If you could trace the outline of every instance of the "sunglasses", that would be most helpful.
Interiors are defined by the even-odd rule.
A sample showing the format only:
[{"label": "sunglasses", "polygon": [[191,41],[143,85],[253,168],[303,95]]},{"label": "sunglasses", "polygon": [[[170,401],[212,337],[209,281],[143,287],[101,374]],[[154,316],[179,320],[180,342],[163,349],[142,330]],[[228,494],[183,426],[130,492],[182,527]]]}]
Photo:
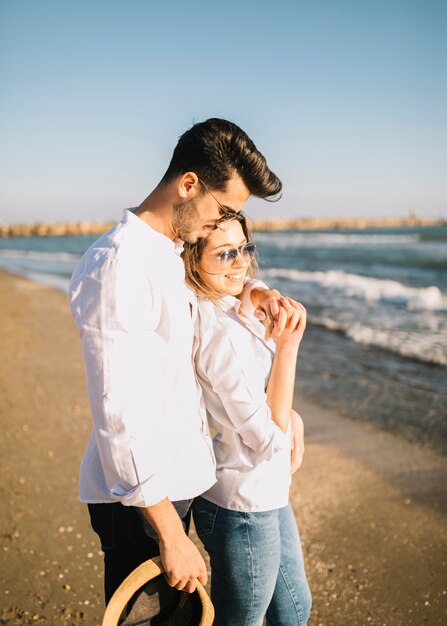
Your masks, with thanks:
[{"label": "sunglasses", "polygon": [[199,182],[203,185],[206,190],[216,202],[218,204],[221,217],[216,220],[213,226],[205,226],[204,230],[209,233],[219,228],[219,225],[229,220],[233,219],[237,219],[242,222],[243,218],[242,215],[238,213],[233,209],[222,204],[213,193],[205,183],[198,177]]},{"label": "sunglasses", "polygon": [[256,245],[252,242],[244,244],[238,248],[231,248],[223,251],[215,255],[216,260],[218,261],[221,266],[227,266],[232,265],[237,258],[239,254],[246,260],[251,260],[255,257],[256,251]]}]

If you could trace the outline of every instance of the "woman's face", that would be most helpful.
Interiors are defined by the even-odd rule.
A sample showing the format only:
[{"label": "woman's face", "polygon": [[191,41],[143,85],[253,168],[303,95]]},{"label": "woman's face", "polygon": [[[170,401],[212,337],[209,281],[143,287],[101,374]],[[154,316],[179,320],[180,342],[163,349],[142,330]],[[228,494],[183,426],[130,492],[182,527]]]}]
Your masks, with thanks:
[{"label": "woman's face", "polygon": [[[200,272],[203,279],[211,288],[219,294],[237,296],[242,292],[245,277],[250,266],[250,255],[241,248],[247,241],[240,223],[236,219],[225,222],[225,229],[217,229],[208,236],[206,245],[199,263]],[[226,258],[225,251],[240,249],[236,257],[230,253],[230,258]]]}]

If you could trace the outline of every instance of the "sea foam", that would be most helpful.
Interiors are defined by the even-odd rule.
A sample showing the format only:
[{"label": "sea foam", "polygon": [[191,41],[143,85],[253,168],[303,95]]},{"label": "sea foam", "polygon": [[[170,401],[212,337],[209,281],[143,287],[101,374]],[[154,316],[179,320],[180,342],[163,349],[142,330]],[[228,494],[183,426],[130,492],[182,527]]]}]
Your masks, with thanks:
[{"label": "sea foam", "polygon": [[411,287],[394,280],[388,280],[348,273],[341,270],[331,270],[326,272],[318,271],[304,271],[292,269],[272,268],[261,271],[263,278],[279,278],[301,283],[314,283],[325,289],[342,293],[347,297],[362,299],[368,302],[377,302],[382,301],[392,304],[403,305],[409,310],[425,310],[434,311],[447,310],[447,296],[435,285],[422,288]]},{"label": "sea foam", "polygon": [[433,335],[401,330],[394,328],[379,328],[356,322],[337,321],[328,317],[311,317],[310,320],[315,324],[326,328],[330,330],[340,332],[349,337],[357,343],[379,347],[396,353],[408,358],[443,366],[447,366],[447,354],[442,335],[438,334]]}]

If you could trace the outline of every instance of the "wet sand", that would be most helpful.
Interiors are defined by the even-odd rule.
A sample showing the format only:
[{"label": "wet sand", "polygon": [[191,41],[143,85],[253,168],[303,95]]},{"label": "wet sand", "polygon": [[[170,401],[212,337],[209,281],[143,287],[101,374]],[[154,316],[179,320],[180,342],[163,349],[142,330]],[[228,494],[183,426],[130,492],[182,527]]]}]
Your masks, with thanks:
[{"label": "wet sand", "polygon": [[[0,521],[2,537],[1,624],[100,625],[102,610],[102,554],[89,524],[86,508],[77,501],[77,468],[89,435],[90,420],[80,345],[64,294],[55,289],[0,272],[1,363],[0,368],[1,468],[2,472]],[[293,480],[292,501],[299,522],[314,605],[310,626],[443,624],[447,622],[447,458],[370,426],[297,399],[296,404],[306,423],[306,449],[304,465]]]}]

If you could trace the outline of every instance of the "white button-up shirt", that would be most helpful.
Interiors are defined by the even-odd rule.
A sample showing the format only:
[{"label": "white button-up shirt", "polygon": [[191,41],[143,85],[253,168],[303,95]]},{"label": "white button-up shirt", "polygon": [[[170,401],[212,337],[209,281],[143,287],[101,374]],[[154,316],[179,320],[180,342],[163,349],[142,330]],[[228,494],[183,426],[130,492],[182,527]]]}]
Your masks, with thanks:
[{"label": "white button-up shirt", "polygon": [[192,498],[210,487],[215,482],[215,462],[203,404],[194,374],[192,359],[193,328],[190,306],[195,306],[194,297],[184,284],[184,267],[179,248],[169,239],[151,228],[131,211],[126,210],[120,223],[93,244],[80,261],[73,274],[70,291],[72,312],[81,336],[94,429],[81,465],[80,478],[80,499],[92,503],[121,502],[125,505],[150,506],[167,497],[172,501]]},{"label": "white button-up shirt", "polygon": [[264,332],[262,324],[253,318],[238,316],[240,301],[227,295],[218,306],[211,302],[199,298],[195,332],[195,363],[197,376],[202,387],[210,425],[215,433],[213,439],[217,465],[217,482],[202,496],[218,505],[228,509],[248,512],[272,510],[287,505],[290,482],[290,462],[291,440],[290,426],[285,433],[273,422],[265,391],[271,367],[274,343],[263,340]]}]

